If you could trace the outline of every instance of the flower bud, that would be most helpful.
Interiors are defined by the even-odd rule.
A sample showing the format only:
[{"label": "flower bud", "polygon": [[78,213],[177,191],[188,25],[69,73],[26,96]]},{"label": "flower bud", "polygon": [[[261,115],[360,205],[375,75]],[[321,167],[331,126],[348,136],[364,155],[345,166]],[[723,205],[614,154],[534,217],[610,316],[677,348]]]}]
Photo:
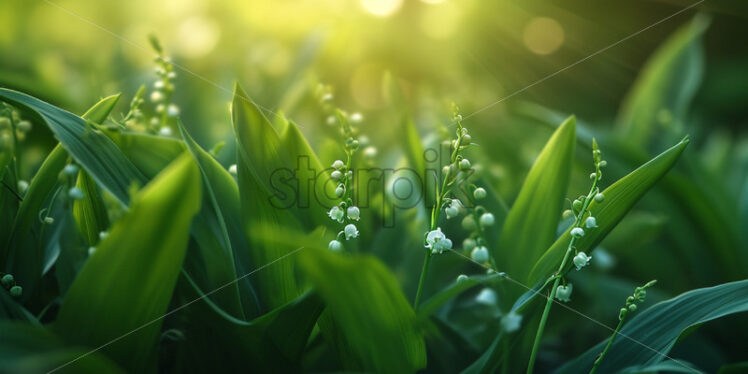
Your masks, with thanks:
[{"label": "flower bud", "polygon": [[477,229],[477,224],[474,219],[472,215],[468,215],[462,220],[461,224],[463,228],[467,231],[471,232]]},{"label": "flower bud", "polygon": [[51,217],[47,216],[46,218],[45,216],[43,220],[45,224],[53,224],[55,220],[53,219],[55,218]]},{"label": "flower bud", "polygon": [[16,284],[15,283],[14,276],[11,274],[5,274],[0,281],[3,287],[7,288],[11,287]]},{"label": "flower bud", "polygon": [[167,111],[167,115],[170,117],[176,117],[180,114],[180,110],[179,107],[173,104],[169,104],[166,111]]},{"label": "flower bud", "polygon": [[603,193],[598,193],[594,196],[594,200],[598,203],[599,203],[603,202],[605,197]]},{"label": "flower bud", "polygon": [[572,237],[576,238],[580,238],[584,236],[584,231],[582,228],[576,227],[572,229],[570,233]]},{"label": "flower bud", "polygon": [[592,181],[593,180],[597,178],[597,174],[593,172],[593,174],[592,172],[589,177]]},{"label": "flower bud", "polygon": [[496,305],[497,301],[497,297],[496,292],[489,288],[483,288],[480,292],[476,297],[476,302],[481,304],[488,305]]},{"label": "flower bud", "polygon": [[472,140],[472,137],[468,134],[464,134],[466,135],[463,135],[461,144],[464,146],[467,145],[471,144]]},{"label": "flower bud", "polygon": [[228,172],[233,175],[237,175],[238,169],[236,164],[229,165]]},{"label": "flower bud", "polygon": [[17,285],[12,287],[11,287],[9,291],[10,291],[10,295],[17,298],[21,296],[22,294],[22,287]]},{"label": "flower bud", "polygon": [[19,193],[23,194],[28,188],[29,187],[29,183],[27,181],[23,180],[19,180],[17,183],[17,188],[18,186]]},{"label": "flower bud", "polygon": [[592,256],[587,256],[585,252],[580,252],[573,258],[573,262],[577,269],[578,270],[579,270],[583,267],[588,265],[591,260]]},{"label": "flower bud", "polygon": [[163,126],[159,128],[159,135],[167,137],[172,136],[173,132],[171,128],[168,126]]},{"label": "flower bud", "polygon": [[457,283],[463,282],[469,279],[467,275],[463,274],[460,274],[457,278]]},{"label": "flower bud", "polygon": [[480,187],[478,188],[476,188],[473,194],[475,199],[480,200],[486,198],[487,194],[485,189]]},{"label": "flower bud", "polygon": [[336,181],[340,181],[342,179],[343,175],[340,170],[336,170],[331,173],[331,178]]},{"label": "flower bud", "polygon": [[463,249],[465,249],[467,251],[472,251],[477,245],[476,241],[475,240],[471,238],[468,238],[463,241]]},{"label": "flower bud", "polygon": [[628,306],[628,310],[632,312],[635,312],[637,309],[637,305],[635,304],[631,304]]},{"label": "flower bud", "polygon": [[94,254],[96,250],[96,247],[92,246],[91,245],[88,249],[88,255],[90,256]]},{"label": "flower bud", "polygon": [[571,210],[567,209],[568,210],[564,210],[562,214],[562,218],[567,219],[573,217],[573,212]]},{"label": "flower bud", "polygon": [[492,213],[485,213],[481,215],[480,219],[480,223],[482,227],[486,227],[491,226],[495,223],[495,219]]},{"label": "flower bud", "polygon": [[342,250],[342,243],[337,240],[333,240],[329,242],[328,248],[329,250],[337,252]]},{"label": "flower bud", "polygon": [[581,200],[577,199],[573,201],[572,206],[574,213],[577,214],[580,212],[583,206],[583,202]]},{"label": "flower bud", "polygon": [[602,168],[606,166],[607,166],[607,161],[603,160],[601,160],[599,164],[600,167]]},{"label": "flower bud", "polygon": [[155,103],[160,102],[164,99],[164,96],[162,92],[160,91],[153,91],[150,96],[150,100]]},{"label": "flower bud", "polygon": [[332,165],[333,168],[337,170],[343,169],[345,166],[345,164],[340,160],[336,160]]},{"label": "flower bud", "polygon": [[569,284],[565,286],[559,285],[556,290],[556,297],[559,301],[568,302],[570,301],[570,295],[571,297],[573,287],[572,284]]},{"label": "flower bud", "polygon": [[344,231],[345,236],[347,241],[348,240],[353,238],[357,238],[359,236],[359,232],[354,224],[349,224],[345,226]]},{"label": "flower bud", "polygon": [[522,316],[512,311],[502,316],[500,323],[503,331],[507,333],[511,333],[517,331],[521,327]]},{"label": "flower bud", "polygon": [[471,168],[471,164],[469,160],[467,159],[463,159],[459,162],[459,166],[460,170],[465,171],[470,170]]},{"label": "flower bud", "polygon": [[69,164],[65,166],[63,170],[65,174],[70,175],[68,176],[73,176],[77,173],[79,169],[77,165],[73,164]]},{"label": "flower bud", "polygon": [[26,120],[21,120],[23,121],[19,121],[16,126],[19,131],[24,133],[30,131],[32,128],[32,123]]},{"label": "flower bud", "polygon": [[335,192],[336,196],[338,197],[342,197],[345,193],[345,188],[344,184],[339,184],[336,189]]},{"label": "flower bud", "polygon": [[81,189],[77,187],[72,187],[74,188],[69,189],[68,194],[71,199],[76,200],[80,200],[84,198],[84,195]]},{"label": "flower bud", "polygon": [[357,112],[353,113],[352,113],[350,117],[351,122],[358,123],[362,122],[363,120],[363,116],[361,113]]},{"label": "flower bud", "polygon": [[595,217],[591,216],[589,216],[585,221],[585,227],[588,228],[594,228],[598,227],[596,221]]},{"label": "flower bud", "polygon": [[486,247],[482,246],[476,248],[475,247],[471,253],[471,257],[474,261],[482,264],[488,262],[489,260],[489,253]]},{"label": "flower bud", "polygon": [[347,217],[352,220],[358,221],[360,218],[360,212],[359,208],[355,206],[352,206],[347,208]]},{"label": "flower bud", "polygon": [[100,231],[99,234],[99,239],[102,240],[106,239],[108,237],[109,233],[106,231]]}]

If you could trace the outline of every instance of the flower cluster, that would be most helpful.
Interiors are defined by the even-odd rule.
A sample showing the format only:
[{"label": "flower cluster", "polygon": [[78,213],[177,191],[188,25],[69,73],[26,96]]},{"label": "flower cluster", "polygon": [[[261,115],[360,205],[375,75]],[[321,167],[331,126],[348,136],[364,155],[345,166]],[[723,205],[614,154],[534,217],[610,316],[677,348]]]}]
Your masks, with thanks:
[{"label": "flower cluster", "polygon": [[0,107],[0,154],[8,152],[8,153],[12,152],[14,148],[18,146],[18,142],[23,141],[32,128],[32,123],[29,121],[21,118],[20,113],[12,107],[4,103]]},{"label": "flower cluster", "polygon": [[[572,207],[564,212],[564,217],[574,217],[574,222],[570,232],[571,239],[562,267],[566,265],[565,262],[572,253],[571,263],[578,271],[589,264],[592,258],[583,251],[578,251],[575,245],[577,241],[585,236],[586,231],[592,230],[598,227],[597,220],[588,209],[592,202],[602,203],[606,197],[599,190],[597,184],[601,180],[602,174],[601,169],[606,165],[606,161],[601,159],[601,153],[596,142],[593,138],[593,159],[595,170],[590,176],[593,181],[590,191],[587,195],[582,195],[570,203]],[[569,302],[572,289],[571,283],[567,286],[565,280],[561,274],[554,276],[564,281],[564,285],[556,285],[555,296],[559,301]]]},{"label": "flower cluster", "polygon": [[331,166],[333,170],[330,175],[331,179],[336,182],[335,195],[340,201],[327,212],[330,219],[344,225],[343,229],[339,233],[328,245],[329,250],[340,251],[343,247],[341,240],[349,240],[359,237],[359,231],[356,224],[360,219],[360,209],[353,202],[353,190],[352,185],[353,179],[352,160],[354,155],[359,149],[361,145],[357,137],[357,129],[351,124],[362,122],[362,116],[357,113],[350,115],[339,109],[331,107],[332,94],[329,89],[321,85],[317,92],[319,100],[325,110],[334,112],[333,120],[328,119],[327,123],[339,124],[345,143],[344,149],[347,161],[335,160]]}]

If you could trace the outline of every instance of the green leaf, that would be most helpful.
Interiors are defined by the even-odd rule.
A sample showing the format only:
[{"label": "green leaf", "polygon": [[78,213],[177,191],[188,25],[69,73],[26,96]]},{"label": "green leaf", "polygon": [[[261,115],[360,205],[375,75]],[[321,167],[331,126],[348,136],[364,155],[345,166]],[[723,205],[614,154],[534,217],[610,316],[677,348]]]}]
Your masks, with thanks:
[{"label": "green leaf", "polygon": [[[690,291],[671,299],[657,304],[637,314],[624,325],[599,368],[600,372],[616,372],[635,365],[653,365],[661,362],[672,348],[683,331],[693,326],[736,313],[748,311],[748,279]],[[575,359],[559,369],[558,373],[576,373],[589,371],[596,357],[602,350],[607,341],[603,341]]]},{"label": "green leaf", "polygon": [[[280,138],[270,123],[237,84],[235,90],[232,108],[232,120],[237,142],[237,165],[243,230],[249,243],[252,263],[259,267],[281,258],[297,248],[290,245],[271,245],[262,237],[264,228],[296,230],[301,226],[287,206],[279,206],[272,193],[271,176],[274,171],[284,169],[288,164],[283,162],[285,156],[280,148]],[[267,310],[283,305],[297,297],[299,293],[294,274],[293,261],[278,261],[257,274],[258,291],[262,305]]]},{"label": "green leaf", "polygon": [[16,277],[18,283],[25,287],[24,299],[28,299],[28,295],[32,294],[36,284],[42,274],[43,251],[39,238],[41,227],[46,224],[39,222],[40,212],[44,207],[48,197],[58,185],[58,176],[66,163],[68,155],[64,148],[58,144],[46,158],[30,183],[28,189],[20,206],[13,225],[7,246],[0,250],[0,261],[7,261],[5,268]]},{"label": "green leaf", "polygon": [[554,133],[541,152],[530,171],[516,200],[510,210],[502,229],[498,246],[492,247],[492,255],[507,273],[516,277],[525,277],[535,262],[555,239],[558,222],[561,214],[570,177],[576,139],[576,122],[573,116],[567,119]]},{"label": "green leaf", "polygon": [[3,373],[40,373],[54,371],[58,373],[112,373],[112,374],[125,372],[98,352],[91,352],[88,348],[68,345],[57,336],[47,330],[40,327],[22,323],[7,321],[0,321],[0,349],[0,360]]},{"label": "green leaf", "polygon": [[[73,203],[73,214],[79,229],[81,233],[86,239],[89,246],[95,245],[99,240],[99,233],[106,230],[109,225],[108,215],[103,201],[100,195],[95,182],[85,170],[80,170],[76,185],[83,192],[84,198]],[[97,124],[103,123],[109,115],[121,96],[117,94],[103,99],[96,104],[81,116],[88,121],[89,120]]]},{"label": "green leaf", "polygon": [[186,252],[190,224],[200,205],[200,174],[191,157],[185,154],[166,169],[147,186],[136,195],[129,211],[113,225],[109,235],[102,241],[76,278],[63,302],[54,329],[71,343],[95,347],[112,342],[101,351],[124,367],[134,371],[143,371],[154,357],[162,317],[166,311]]},{"label": "green leaf", "polygon": [[395,278],[381,262],[370,256],[342,256],[325,250],[307,247],[301,255],[301,267],[325,301],[331,316],[346,342],[356,361],[364,371],[395,373],[409,373],[424,368],[426,363],[426,354],[424,340],[415,323],[415,314],[403,294]]},{"label": "green leaf", "polygon": [[[588,252],[595,248],[602,240],[620,221],[631,208],[662,176],[666,174],[679,158],[689,142],[688,137],[619,180],[603,191],[604,201],[600,203],[593,201],[589,206],[588,211],[597,219],[598,228],[586,231],[584,236],[576,242],[577,250]],[[536,263],[527,281],[532,284],[555,270],[561,262],[570,240],[570,229],[566,230]]]},{"label": "green leaf", "polygon": [[434,295],[429,299],[421,304],[417,313],[419,319],[426,318],[436,311],[437,309],[463,292],[475,286],[488,283],[502,278],[502,276],[498,274],[491,274],[487,275],[470,276],[465,279],[452,283]]},{"label": "green leaf", "polygon": [[285,126],[285,131],[281,134],[280,143],[290,160],[294,160],[294,164],[289,165],[294,167],[294,179],[296,183],[297,198],[295,206],[298,214],[304,221],[307,228],[312,229],[318,226],[329,226],[331,221],[326,214],[327,210],[336,204],[335,189],[336,183],[324,183],[332,180],[322,163],[301,132],[295,122],[291,121]]},{"label": "green leaf", "polygon": [[94,181],[86,171],[82,170],[79,173],[76,185],[83,193],[84,199],[73,201],[73,215],[77,224],[78,229],[85,239],[89,246],[94,246],[98,243],[100,232],[105,231],[109,225],[109,221],[105,205]]},{"label": "green leaf", "polygon": [[220,367],[227,371],[241,372],[251,368],[253,372],[298,372],[300,359],[314,325],[324,306],[318,295],[309,291],[297,299],[249,322],[234,318],[224,312],[207,297],[184,271],[180,280],[181,293],[185,301],[179,304],[184,305],[200,297],[201,300],[180,311],[179,320],[185,335],[189,337],[184,343],[177,361],[184,366],[176,369],[187,372],[210,372]]},{"label": "green leaf", "polygon": [[501,362],[501,355],[502,351],[499,347],[499,343],[504,339],[504,332],[500,332],[487,349],[475,362],[461,372],[463,374],[495,373],[499,370],[499,365]]},{"label": "green leaf", "polygon": [[704,60],[700,40],[709,23],[705,16],[697,16],[692,22],[684,26],[671,36],[665,44],[652,56],[635,82],[622,107],[619,119],[619,137],[631,144],[646,146],[657,131],[657,126],[667,127],[680,126],[685,119],[691,102],[701,82]]},{"label": "green leaf", "polygon": [[114,142],[94,124],[78,116],[20,92],[0,88],[0,98],[20,107],[27,109],[47,125],[70,155],[96,180],[99,185],[108,190],[121,202],[126,205],[129,200],[128,188],[134,180],[144,184],[145,178],[122,153]]},{"label": "green leaf", "polygon": [[[249,248],[241,227],[241,216],[238,186],[233,177],[207,152],[198,145],[179,121],[179,128],[187,147],[195,160],[201,172],[205,192],[201,212],[193,227],[193,232],[200,230],[210,231],[195,235],[198,253],[189,255],[185,265],[190,265],[188,272],[194,278],[202,274],[203,281],[197,283],[205,289],[212,290],[236,280],[235,259],[239,270],[243,275],[252,271],[252,264],[249,258]],[[232,315],[243,319],[244,313],[240,301],[238,284],[246,285],[251,291],[251,286],[248,282],[233,283],[210,296]],[[250,315],[258,313],[260,308],[255,298],[247,298],[252,303],[246,306]],[[210,238],[214,238],[215,245],[210,245]]]}]

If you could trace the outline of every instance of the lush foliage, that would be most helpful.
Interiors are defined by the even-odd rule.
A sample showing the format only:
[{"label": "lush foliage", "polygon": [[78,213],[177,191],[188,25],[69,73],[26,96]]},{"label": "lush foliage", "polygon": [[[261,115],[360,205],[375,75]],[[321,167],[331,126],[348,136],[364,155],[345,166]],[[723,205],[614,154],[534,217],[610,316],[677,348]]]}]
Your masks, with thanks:
[{"label": "lush foliage", "polygon": [[[0,87],[0,372],[372,372],[393,373],[634,372],[740,370],[747,358],[740,345],[748,331],[744,313],[748,308],[748,163],[744,145],[701,131],[688,112],[702,81],[702,39],[709,23],[699,16],[672,35],[650,59],[625,100],[613,128],[521,101],[500,117],[516,128],[502,132],[477,124],[453,104],[425,117],[407,104],[408,88],[388,73],[381,84],[387,112],[373,124],[359,112],[339,109],[331,87],[305,80],[281,102],[304,102],[306,117],[321,123],[309,128],[257,104],[239,82],[235,84],[225,127],[233,130],[225,141],[205,148],[203,129],[178,106],[180,66],[173,63],[154,37],[157,76],[152,89],[142,85],[127,101],[121,93],[106,97],[79,115],[19,90]],[[533,145],[532,162],[521,161],[518,129],[533,128]],[[376,132],[387,125],[396,128],[385,141]],[[720,150],[710,151],[697,136],[719,144]]]}]

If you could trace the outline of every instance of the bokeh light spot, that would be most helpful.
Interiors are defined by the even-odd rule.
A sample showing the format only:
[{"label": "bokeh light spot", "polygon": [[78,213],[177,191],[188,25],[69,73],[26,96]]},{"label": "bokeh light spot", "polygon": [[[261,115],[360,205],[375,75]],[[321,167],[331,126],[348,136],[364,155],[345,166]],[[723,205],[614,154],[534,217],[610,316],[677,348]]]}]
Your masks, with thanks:
[{"label": "bokeh light spot", "polygon": [[545,17],[538,17],[532,19],[525,28],[523,34],[523,40],[526,47],[533,53],[541,55],[548,55],[558,50],[564,42],[564,32],[562,27],[556,20]]},{"label": "bokeh light spot", "polygon": [[394,14],[401,7],[403,0],[361,0],[363,7],[369,12],[375,15],[385,17]]},{"label": "bokeh light spot", "polygon": [[184,55],[191,58],[195,58],[203,56],[212,51],[218,42],[220,35],[220,30],[217,24],[213,20],[202,17],[192,17],[181,22],[178,31],[178,37],[177,41],[179,51]]}]

